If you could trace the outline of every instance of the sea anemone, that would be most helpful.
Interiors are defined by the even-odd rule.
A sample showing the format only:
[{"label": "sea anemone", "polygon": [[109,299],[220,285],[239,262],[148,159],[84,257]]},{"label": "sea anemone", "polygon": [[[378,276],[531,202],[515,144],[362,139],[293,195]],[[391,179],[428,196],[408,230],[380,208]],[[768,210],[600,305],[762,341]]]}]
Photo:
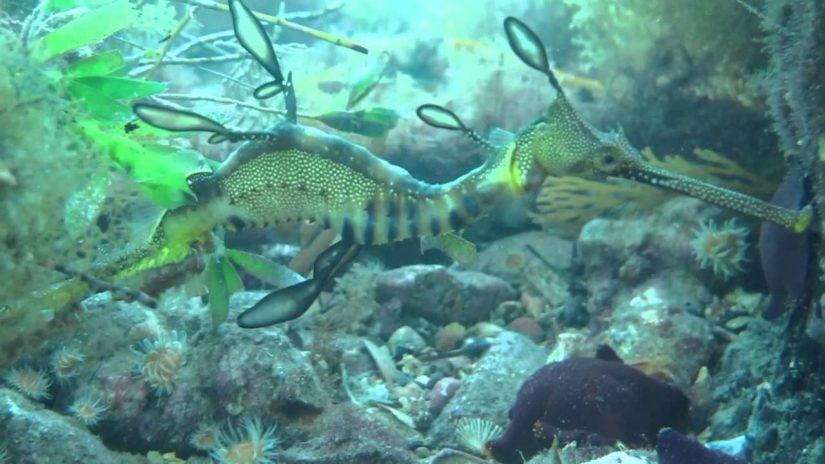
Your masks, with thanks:
[{"label": "sea anemone", "polygon": [[695,231],[691,246],[696,257],[701,267],[712,269],[715,275],[725,278],[729,278],[742,271],[743,264],[746,260],[748,229],[737,226],[735,219],[731,219],[719,226],[709,221],[701,223],[699,229]]},{"label": "sea anemone", "polygon": [[69,408],[69,412],[78,420],[88,427],[93,427],[100,421],[109,409],[109,405],[105,401],[102,395],[98,393],[87,392],[76,399]]},{"label": "sea anemone", "polygon": [[80,367],[85,359],[84,355],[75,349],[64,346],[54,352],[51,358],[51,367],[56,379],[61,383],[65,383],[70,379],[78,375]]},{"label": "sea anemone", "polygon": [[6,464],[8,461],[8,454],[5,448],[6,447],[0,447],[0,464]]},{"label": "sea anemone", "polygon": [[147,383],[156,391],[161,394],[170,394],[174,388],[174,380],[185,363],[185,357],[187,345],[185,332],[172,331],[169,335],[161,334],[155,340],[145,339],[131,349],[143,357],[140,362],[140,371]]},{"label": "sea anemone", "polygon": [[211,422],[207,422],[199,425],[197,429],[192,434],[189,441],[190,445],[199,450],[204,451],[211,451],[217,447],[220,431],[217,425]]},{"label": "sea anemone", "polygon": [[275,436],[275,426],[263,429],[259,419],[244,418],[240,431],[231,425],[227,425],[227,430],[219,433],[217,443],[211,452],[212,458],[220,464],[267,464],[274,463],[277,456],[277,450],[278,442]]},{"label": "sea anemone", "polygon": [[470,419],[468,418],[463,418],[458,421],[455,432],[456,437],[461,444],[471,450],[482,455],[489,455],[488,446],[489,442],[499,437],[502,433],[502,428],[490,421],[477,418]]},{"label": "sea anemone", "polygon": [[44,370],[28,368],[29,367],[19,368],[12,368],[5,376],[6,382],[13,388],[22,394],[34,400],[46,400],[52,398],[49,390],[52,384],[52,381]]}]

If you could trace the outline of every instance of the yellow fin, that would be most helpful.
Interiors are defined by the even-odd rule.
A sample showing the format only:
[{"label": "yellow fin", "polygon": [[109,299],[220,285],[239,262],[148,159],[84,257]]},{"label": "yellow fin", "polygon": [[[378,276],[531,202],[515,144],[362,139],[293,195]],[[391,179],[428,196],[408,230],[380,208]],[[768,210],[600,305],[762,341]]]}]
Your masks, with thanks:
[{"label": "yellow fin", "polygon": [[450,232],[433,237],[422,237],[421,242],[422,253],[428,249],[438,249],[442,251],[459,264],[464,265],[471,264],[475,259],[477,255],[477,250],[475,244],[468,240],[453,232]]}]

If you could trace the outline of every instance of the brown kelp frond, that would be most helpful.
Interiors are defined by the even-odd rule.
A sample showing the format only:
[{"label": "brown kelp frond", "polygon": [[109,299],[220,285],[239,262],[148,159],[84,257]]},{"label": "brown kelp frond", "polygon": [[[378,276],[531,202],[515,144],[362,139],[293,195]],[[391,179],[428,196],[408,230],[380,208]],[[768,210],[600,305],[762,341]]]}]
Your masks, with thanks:
[{"label": "brown kelp frond", "polygon": [[[661,203],[664,195],[667,199],[675,194],[631,181],[610,178],[601,180],[576,177],[548,177],[542,185],[536,200],[535,210],[529,213],[532,220],[544,228],[557,230],[573,235],[588,221],[605,214],[623,205],[627,205],[635,210],[648,210]],[[775,187],[774,183],[748,170],[734,161],[710,150],[698,149],[690,156],[670,155],[659,158],[648,148],[641,152],[648,163],[669,171],[709,180],[721,186],[762,198],[769,197]]]}]

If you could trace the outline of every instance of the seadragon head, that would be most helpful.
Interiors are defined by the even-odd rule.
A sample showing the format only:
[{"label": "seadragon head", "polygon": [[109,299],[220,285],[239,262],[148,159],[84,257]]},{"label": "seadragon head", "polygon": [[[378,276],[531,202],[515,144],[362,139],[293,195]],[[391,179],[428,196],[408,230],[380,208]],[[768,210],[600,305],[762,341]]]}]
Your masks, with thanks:
[{"label": "seadragon head", "polygon": [[[504,20],[504,27],[510,47],[523,63],[545,75],[557,93],[555,100],[537,120],[523,128],[515,137],[510,148],[513,152],[513,164],[526,185],[531,184],[530,177],[563,176],[606,176],[623,178],[674,191],[763,220],[779,224],[795,232],[803,232],[809,227],[812,217],[812,209],[810,205],[800,210],[779,207],[744,194],[716,186],[690,177],[673,173],[647,163],[620,131],[606,132],[599,131],[581,118],[568,99],[551,69],[544,45],[535,33],[518,19],[510,17]],[[538,176],[528,174],[538,172]]]}]

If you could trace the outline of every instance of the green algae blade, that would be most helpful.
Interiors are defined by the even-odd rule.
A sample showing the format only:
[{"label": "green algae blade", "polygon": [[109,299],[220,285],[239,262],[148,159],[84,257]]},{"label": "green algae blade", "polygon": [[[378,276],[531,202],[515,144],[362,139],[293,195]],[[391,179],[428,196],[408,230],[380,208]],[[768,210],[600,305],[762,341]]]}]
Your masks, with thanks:
[{"label": "green algae blade", "polygon": [[121,53],[115,50],[110,50],[80,60],[69,65],[66,70],[66,75],[71,78],[76,78],[94,76],[107,76],[123,68],[124,64],[124,59]]},{"label": "green algae blade", "polygon": [[391,58],[389,52],[385,51],[380,54],[378,59],[369,69],[364,75],[357,80],[351,89],[345,109],[349,111],[361,101],[375,89],[385,73],[388,64]]},{"label": "green algae blade", "polygon": [[110,121],[124,121],[133,118],[132,109],[118,100],[131,100],[156,94],[165,91],[167,87],[165,83],[107,76],[81,76],[70,80],[68,87],[69,92],[75,100],[81,103],[91,116],[101,120]]},{"label": "green algae blade", "polygon": [[274,262],[255,254],[233,249],[226,249],[226,256],[248,273],[260,280],[276,287],[283,287],[293,285],[302,282],[304,278],[286,266]]},{"label": "green algae blade", "polygon": [[240,275],[235,267],[229,259],[223,258],[222,263],[223,272],[229,295],[231,295],[244,288]]},{"label": "green algae blade", "polygon": [[469,265],[477,258],[477,249],[474,243],[465,239],[457,234],[452,232],[437,236],[440,242],[442,250],[455,261],[462,265]]},{"label": "green algae blade", "polygon": [[131,109],[126,105],[110,98],[108,98],[97,93],[95,88],[73,79],[69,81],[68,87],[68,91],[74,100],[80,102],[88,114],[96,119],[108,121],[121,121],[125,120],[131,116]]},{"label": "green algae blade", "polygon": [[225,257],[213,257],[209,261],[207,271],[206,284],[208,293],[209,307],[213,327],[216,327],[222,323],[228,318],[229,308],[229,298],[230,294],[226,277],[224,266]]},{"label": "green algae blade", "polygon": [[73,79],[73,82],[77,82],[94,88],[99,95],[103,97],[115,100],[130,100],[157,94],[165,91],[168,87],[167,83],[108,76],[84,76]]},{"label": "green algae blade", "polygon": [[196,172],[209,172],[206,161],[200,153],[192,150],[184,150],[157,144],[142,144],[116,131],[108,130],[95,121],[86,120],[79,123],[79,130],[100,148],[112,161],[114,165],[122,169],[124,173],[138,184],[142,193],[158,205],[167,208],[172,208],[186,204],[192,201],[194,197],[186,181],[187,176]]},{"label": "green algae blade", "polygon": [[436,236],[427,236],[421,238],[421,252],[431,249],[437,249],[443,252],[458,264],[467,265],[471,264],[477,258],[477,249],[475,244],[454,232],[450,232]]},{"label": "green algae blade", "polygon": [[396,124],[399,118],[398,114],[390,109],[377,107],[367,110],[362,110],[354,112],[337,111],[322,114],[313,118],[334,129],[375,138],[380,138],[385,136]]},{"label": "green algae blade", "polygon": [[77,48],[98,42],[131,25],[137,19],[137,12],[129,0],[117,0],[106,5],[93,9],[42,37],[35,45],[33,53],[42,63]]}]

